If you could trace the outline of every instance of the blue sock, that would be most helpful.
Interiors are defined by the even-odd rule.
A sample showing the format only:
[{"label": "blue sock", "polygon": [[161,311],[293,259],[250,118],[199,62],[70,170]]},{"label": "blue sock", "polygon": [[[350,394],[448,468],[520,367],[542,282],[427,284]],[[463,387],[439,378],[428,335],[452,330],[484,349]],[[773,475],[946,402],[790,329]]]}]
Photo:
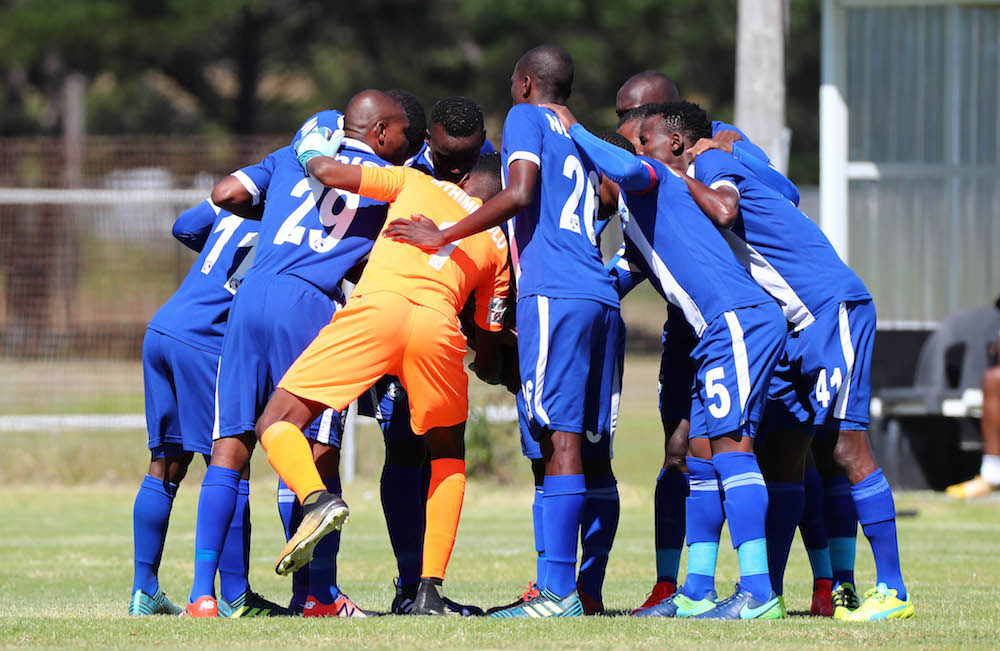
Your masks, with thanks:
[{"label": "blue sock", "polygon": [[[309,594],[325,605],[331,604],[339,597],[340,593],[337,583],[337,556],[339,552],[341,536],[341,531],[334,531],[320,540],[315,547],[313,557],[309,565]],[[342,493],[341,481],[339,476],[322,478],[328,491],[337,495]]]},{"label": "blue sock", "polygon": [[532,512],[534,539],[535,549],[537,554],[536,563],[536,574],[535,587],[540,590],[545,589],[546,565],[546,559],[544,539],[543,514],[543,500],[544,490],[542,486],[536,486],[532,506]]},{"label": "blue sock", "polygon": [[194,576],[189,602],[193,603],[197,598],[207,595],[215,596],[215,579],[219,564],[219,559],[236,507],[240,475],[237,471],[209,464],[203,480],[199,499],[196,528]]},{"label": "blue sock", "polygon": [[654,497],[654,535],[655,541],[657,582],[668,581],[676,585],[681,552],[685,536],[685,504],[688,493],[688,474],[674,470],[662,469],[657,479]]},{"label": "blue sock", "polygon": [[578,582],[581,590],[597,601],[603,603],[602,591],[609,555],[618,528],[620,512],[620,502],[616,479],[612,476],[592,477],[587,483],[584,506],[581,515],[580,539],[581,543],[581,556]]},{"label": "blue sock", "polygon": [[906,600],[906,590],[901,574],[895,519],[896,513],[893,497],[888,483],[880,467],[850,489],[857,508],[858,518],[872,548],[877,572],[877,583],[885,583],[887,587],[897,591],[897,597],[902,600]]},{"label": "blue sock", "polygon": [[[287,542],[301,523],[302,515],[302,509],[294,492],[279,478],[277,497],[278,510]],[[308,564],[301,569],[293,573],[292,580],[292,596],[289,606],[294,610],[302,610],[309,595]]]},{"label": "blue sock", "polygon": [[241,479],[238,484],[237,499],[232,520],[227,533],[218,564],[221,597],[231,603],[249,589],[248,578],[250,543],[250,523],[249,481]]},{"label": "blue sock", "polygon": [[725,520],[719,482],[712,462],[692,457],[687,457],[690,493],[686,500],[686,515],[685,524],[688,548],[687,574],[681,591],[686,596],[695,600],[703,599],[715,590],[715,573],[721,529]]},{"label": "blue sock", "polygon": [[804,483],[805,491],[805,503],[802,519],[799,524],[799,530],[810,561],[815,586],[816,581],[823,580],[832,580],[833,575],[830,559],[829,546],[823,510],[823,489],[821,480],[815,466],[806,470]]},{"label": "blue sock", "polygon": [[393,551],[396,558],[400,586],[410,586],[419,583],[422,569],[422,548],[425,524],[424,483],[424,468],[396,464],[386,463],[382,473],[380,490],[382,506]]},{"label": "blue sock", "polygon": [[159,588],[158,571],[168,527],[172,503],[179,485],[146,475],[143,479],[135,499],[133,513],[134,551],[134,579],[132,591],[141,590],[150,596],[155,595]]},{"label": "blue sock", "polygon": [[835,587],[843,583],[855,583],[854,574],[855,552],[858,520],[857,511],[851,492],[850,485],[846,477],[841,476],[825,482],[823,488],[823,506],[830,552],[830,559]]},{"label": "blue sock", "polygon": [[803,513],[805,497],[803,484],[795,482],[767,482],[768,506],[766,521],[766,539],[768,564],[772,589],[779,595],[783,594],[783,578],[795,532]]},{"label": "blue sock", "polygon": [[768,493],[754,453],[745,452],[727,452],[713,455],[713,464],[719,477],[725,496],[723,504],[733,545],[738,553],[740,569],[740,585],[751,593],[757,600],[768,600],[772,594],[768,565],[765,521],[768,508]]},{"label": "blue sock", "polygon": [[586,488],[583,474],[578,475],[546,476],[543,485],[543,531],[546,554],[546,589],[563,599],[576,589],[577,542],[579,534],[581,512],[584,504]]}]

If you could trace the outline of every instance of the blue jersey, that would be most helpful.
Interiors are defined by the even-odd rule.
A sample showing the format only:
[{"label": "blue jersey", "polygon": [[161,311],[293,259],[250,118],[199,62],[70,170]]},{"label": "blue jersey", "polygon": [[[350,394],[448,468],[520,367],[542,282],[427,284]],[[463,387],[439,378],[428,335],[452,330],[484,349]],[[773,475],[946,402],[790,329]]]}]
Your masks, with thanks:
[{"label": "blue jersey", "polygon": [[797,187],[776,169],[772,166],[769,158],[763,150],[752,142],[742,131],[733,125],[718,121],[712,121],[712,137],[721,131],[733,131],[739,134],[743,139],[732,144],[732,155],[754,173],[759,179],[784,196],[795,205],[799,204],[800,197]]},{"label": "blue jersey", "polygon": [[224,211],[207,200],[181,214],[174,226],[173,233],[176,238],[200,254],[176,292],[156,313],[150,323],[149,328],[171,336],[201,350],[219,354],[233,296],[243,276],[254,260],[253,252],[257,241],[257,222],[243,219]]},{"label": "blue jersey", "polygon": [[589,299],[617,308],[620,301],[601,258],[594,222],[598,203],[599,174],[588,156],[578,149],[553,112],[531,104],[517,104],[509,111],[504,124],[501,156],[504,185],[509,166],[515,161],[526,160],[539,166],[535,197],[531,206],[515,215],[510,247],[520,299],[532,295],[560,298]]},{"label": "blue jersey", "polygon": [[[324,186],[304,173],[293,148],[289,146],[272,153],[259,164],[242,170],[257,188],[266,188],[267,198],[260,226],[260,241],[254,265],[247,274],[247,279],[263,275],[292,275],[308,282],[333,299],[342,302],[343,296],[339,286],[346,273],[368,255],[384,223],[388,207],[386,203]],[[390,166],[366,144],[348,137],[335,157],[343,163],[376,166]]]},{"label": "blue jersey", "polygon": [[724,185],[739,192],[739,216],[731,229],[721,231],[738,259],[757,281],[781,306],[788,321],[797,331],[811,324],[820,311],[844,301],[869,300],[871,296],[859,277],[842,261],[819,227],[784,197],[775,191],[733,157],[719,150],[710,150],[696,157],[691,173],[698,180],[714,189]]},{"label": "blue jersey", "polygon": [[[419,152],[405,162],[404,166],[411,167],[436,178],[433,159],[428,144],[425,142]],[[485,140],[480,150],[480,155],[486,155],[497,151],[489,140]]]}]

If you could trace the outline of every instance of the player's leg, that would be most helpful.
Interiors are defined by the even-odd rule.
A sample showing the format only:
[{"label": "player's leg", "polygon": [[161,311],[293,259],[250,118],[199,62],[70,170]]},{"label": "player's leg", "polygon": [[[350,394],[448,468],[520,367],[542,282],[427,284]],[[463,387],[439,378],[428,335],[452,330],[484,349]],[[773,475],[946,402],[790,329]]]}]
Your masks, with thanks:
[{"label": "player's leg", "polygon": [[875,589],[869,590],[858,609],[844,618],[853,621],[888,618],[904,618],[913,616],[913,607],[901,575],[896,525],[894,500],[888,483],[874,458],[868,439],[870,388],[870,368],[876,321],[875,309],[871,301],[841,303],[838,312],[840,344],[846,369],[831,415],[840,422],[833,453],[835,462],[845,471],[863,531],[870,543],[875,560],[877,576]]},{"label": "player's leg", "polygon": [[161,345],[166,337],[154,331],[147,329],[143,346],[143,363],[148,443],[151,454],[151,462],[136,496],[133,509],[134,575],[128,611],[130,615],[163,614],[179,614],[180,610],[169,601],[160,589],[158,571],[163,550],[174,496],[191,460],[191,453],[184,453],[177,411],[177,401],[172,386],[172,369]]},{"label": "player's leg", "polygon": [[740,583],[735,593],[711,610],[693,617],[704,619],[737,619],[780,618],[783,614],[780,602],[772,588],[769,574],[765,525],[768,506],[767,490],[753,448],[753,438],[761,420],[773,371],[784,348],[787,328],[782,312],[775,302],[733,310],[714,320],[695,349],[695,357],[704,360],[697,372],[697,392],[703,405],[712,451],[712,462],[724,492],[723,506],[733,545],[737,551],[740,569]]},{"label": "player's leg", "polygon": [[[279,476],[277,495],[277,504],[286,542],[290,539],[302,521],[302,507],[294,493]],[[308,565],[294,572],[292,578],[292,595],[289,604],[289,609],[295,612],[302,613],[309,595],[309,570]]]},{"label": "player's leg", "polygon": [[983,456],[979,475],[973,479],[948,487],[945,492],[951,497],[963,499],[970,498],[985,497],[1000,487],[1000,365],[985,370],[982,381],[982,414],[980,419],[983,442]]},{"label": "player's leg", "polygon": [[813,576],[813,593],[810,614],[829,617],[833,615],[833,608],[831,597],[833,586],[833,572],[830,557],[830,552],[823,507],[823,488],[820,476],[810,451],[808,456],[804,483],[805,505],[799,527],[799,531],[808,555]]},{"label": "player's leg", "polygon": [[834,461],[833,452],[836,437],[830,435],[829,428],[824,426],[817,429],[817,435],[812,444],[813,457],[822,483],[822,498],[824,523],[826,528],[833,585],[831,599],[834,609],[834,617],[841,619],[859,606],[854,574],[858,520],[857,510],[850,489],[850,484],[845,474]]}]

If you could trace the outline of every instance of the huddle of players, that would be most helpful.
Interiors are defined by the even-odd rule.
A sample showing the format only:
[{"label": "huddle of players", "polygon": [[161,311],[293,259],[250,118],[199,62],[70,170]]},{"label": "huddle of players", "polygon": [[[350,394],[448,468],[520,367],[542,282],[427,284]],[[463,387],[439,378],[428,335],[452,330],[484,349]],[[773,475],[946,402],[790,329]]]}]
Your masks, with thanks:
[{"label": "huddle of players", "polygon": [[[372,90],[354,97],[344,116],[345,141],[339,150],[323,151],[340,126],[338,113],[322,112],[303,125],[295,143],[219,184],[214,203],[250,218],[263,213],[252,267],[233,249],[212,289],[239,287],[220,346],[203,352],[218,363],[218,425],[199,505],[195,579],[187,612],[196,616],[283,614],[287,611],[253,593],[245,581],[249,527],[245,477],[255,426],[271,462],[300,499],[281,501],[290,542],[279,561],[279,571],[294,569],[312,557],[293,603],[309,615],[364,615],[336,586],[337,530],[346,518],[337,477],[339,419],[329,412],[313,420],[323,406],[344,406],[345,395],[319,400],[287,378],[275,398],[288,404],[258,422],[279,379],[336,311],[340,282],[367,254],[378,234],[418,245],[432,259],[476,234],[506,224],[517,291],[516,315],[523,442],[536,474],[535,535],[539,559],[536,589],[492,615],[500,617],[566,616],[603,611],[600,588],[619,513],[610,459],[620,386],[624,329],[618,312],[619,296],[647,277],[670,304],[665,336],[661,407],[669,444],[656,492],[658,585],[637,615],[709,618],[777,618],[785,613],[780,582],[794,530],[803,516],[802,472],[814,432],[830,536],[828,570],[823,570],[823,545],[810,548],[817,579],[829,579],[839,614],[853,620],[911,616],[913,609],[900,577],[891,494],[867,447],[867,381],[875,319],[870,296],[814,225],[784,197],[795,190],[735,128],[709,121],[698,107],[679,101],[670,80],[646,72],[628,81],[619,94],[620,131],[642,157],[587,133],[564,107],[572,85],[573,61],[556,46],[539,46],[522,56],[512,74],[513,107],[505,120],[501,158],[505,187],[451,225],[430,219],[358,219],[362,210],[385,210],[385,204],[362,198],[364,182],[338,180],[350,193],[320,187],[323,159],[372,166],[402,162],[407,116]],[[423,484],[423,442],[408,430],[394,440],[393,415],[407,409],[396,381],[370,376],[388,447],[382,499],[400,572],[393,612],[473,612],[437,595],[453,542],[465,484],[461,450],[433,454],[429,495],[455,484],[450,509],[422,505],[424,492],[392,488]],[[156,369],[147,359],[147,411],[154,459],[136,502],[136,580],[130,612],[174,612],[155,580],[171,498],[193,452],[209,453],[206,447],[169,448],[186,431],[174,405],[154,404]],[[189,276],[209,276],[227,242],[253,242],[221,216],[187,239],[203,249]],[[600,195],[617,200],[627,242],[621,260],[605,269],[598,248]],[[732,597],[719,601],[714,590],[714,571],[722,522],[727,518],[740,563],[741,580]],[[858,519],[873,545],[879,580],[860,606],[853,585],[853,544]],[[461,179],[469,164],[456,148],[435,147],[435,128],[450,129],[432,115],[428,149],[417,156],[443,181]],[[146,344],[167,368],[177,359],[156,349],[150,339],[185,341],[157,318],[151,324]],[[689,550],[687,582],[674,593],[685,531]],[[204,400],[203,386],[177,381],[170,386]],[[453,432],[427,447],[460,447],[461,432]],[[311,275],[308,260],[323,260],[323,274]],[[754,437],[762,422],[759,464],[754,454]],[[486,380],[499,381],[494,365],[484,363]],[[468,139],[477,130],[463,128],[446,135]],[[317,254],[345,255],[340,267]],[[576,572],[578,538],[584,547],[579,577]],[[222,599],[215,600],[215,573],[221,576]],[[486,332],[503,319],[477,320]],[[411,385],[409,407],[419,406]]]}]

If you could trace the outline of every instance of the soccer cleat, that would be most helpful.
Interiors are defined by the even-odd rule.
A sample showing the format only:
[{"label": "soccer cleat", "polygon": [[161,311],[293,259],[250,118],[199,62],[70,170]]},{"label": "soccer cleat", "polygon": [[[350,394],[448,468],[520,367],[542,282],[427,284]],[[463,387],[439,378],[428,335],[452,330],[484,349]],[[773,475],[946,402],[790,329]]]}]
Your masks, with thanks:
[{"label": "soccer cleat", "polygon": [[212,618],[219,617],[219,605],[215,598],[210,595],[206,595],[198,598],[195,602],[189,604],[180,615],[185,616],[200,618]]},{"label": "soccer cleat", "polygon": [[604,614],[605,610],[603,603],[592,597],[584,591],[578,585],[577,590],[580,600],[582,606],[584,611],[584,615],[589,616],[601,615]]},{"label": "soccer cleat", "polygon": [[810,611],[810,614],[814,616],[832,617],[834,612],[832,600],[832,581],[828,579],[819,579],[815,581]]},{"label": "soccer cleat", "polygon": [[851,612],[859,607],[859,601],[856,590],[852,583],[846,582],[838,585],[831,593],[831,602],[833,606],[833,617],[838,620],[845,619]]},{"label": "soccer cleat", "polygon": [[782,594],[777,596],[781,613],[781,617],[785,617],[788,613],[786,605]]},{"label": "soccer cleat", "polygon": [[656,605],[673,595],[676,591],[676,584],[669,581],[658,581],[654,586],[651,592],[647,597],[646,601],[640,606],[629,613],[635,615]]},{"label": "soccer cleat", "polygon": [[361,609],[345,594],[341,591],[339,595],[332,604],[326,605],[321,603],[311,596],[307,598],[302,613],[302,617],[367,617],[372,616],[372,613]]},{"label": "soccer cleat", "polygon": [[751,593],[737,583],[733,595],[719,603],[712,609],[691,617],[693,619],[724,620],[771,619],[779,619],[783,617],[783,607],[782,602],[776,594],[772,591],[768,599],[763,601],[756,600]]},{"label": "soccer cleat", "polygon": [[128,608],[128,615],[133,616],[160,615],[181,615],[182,609],[171,603],[162,590],[158,589],[152,597],[141,590],[136,590],[133,595]]},{"label": "soccer cleat", "polygon": [[654,606],[638,612],[634,615],[640,617],[669,617],[688,618],[708,611],[714,608],[718,602],[717,594],[713,590],[702,599],[696,600],[690,598],[679,591]]},{"label": "soccer cleat", "polygon": [[419,584],[414,584],[406,586],[401,586],[398,577],[394,579],[395,595],[391,607],[390,612],[395,615],[407,615],[411,613],[416,596]]},{"label": "soccer cleat", "polygon": [[218,608],[220,616],[231,618],[260,617],[283,617],[296,616],[295,612],[268,600],[251,590],[248,590],[230,603],[220,599]]},{"label": "soccer cleat", "polygon": [[885,583],[879,583],[877,586],[867,591],[859,607],[842,618],[846,621],[873,621],[889,619],[906,619],[914,616],[914,608],[908,596],[905,601],[898,599],[896,590],[889,589]]},{"label": "soccer cleat", "polygon": [[339,530],[348,519],[349,511],[347,504],[341,497],[326,491],[314,493],[318,497],[310,502],[311,495],[306,498],[309,504],[303,504],[303,515],[301,523],[280,554],[275,569],[278,575],[286,575],[292,573],[307,564],[312,558],[314,548],[321,539],[335,530]]},{"label": "soccer cleat", "polygon": [[489,608],[486,612],[487,615],[491,615],[496,612],[522,605],[539,596],[540,590],[536,587],[534,583],[529,581],[522,594],[518,599],[511,603],[503,606],[497,606]]},{"label": "soccer cleat", "polygon": [[585,613],[576,589],[564,598],[560,598],[547,589],[542,591],[539,595],[526,603],[494,612],[489,616],[499,618],[531,618],[581,616]]},{"label": "soccer cleat", "polygon": [[982,477],[977,475],[973,479],[946,487],[946,494],[950,497],[960,499],[968,499],[985,497],[991,494],[997,488],[982,479]]},{"label": "soccer cleat", "polygon": [[411,607],[410,615],[441,616],[450,614],[437,589],[440,580],[436,580],[427,578],[422,578],[418,587],[412,608]]},{"label": "soccer cleat", "polygon": [[461,604],[449,598],[442,595],[441,598],[449,615],[454,615],[466,617],[478,617],[486,615],[482,608],[472,605]]}]

